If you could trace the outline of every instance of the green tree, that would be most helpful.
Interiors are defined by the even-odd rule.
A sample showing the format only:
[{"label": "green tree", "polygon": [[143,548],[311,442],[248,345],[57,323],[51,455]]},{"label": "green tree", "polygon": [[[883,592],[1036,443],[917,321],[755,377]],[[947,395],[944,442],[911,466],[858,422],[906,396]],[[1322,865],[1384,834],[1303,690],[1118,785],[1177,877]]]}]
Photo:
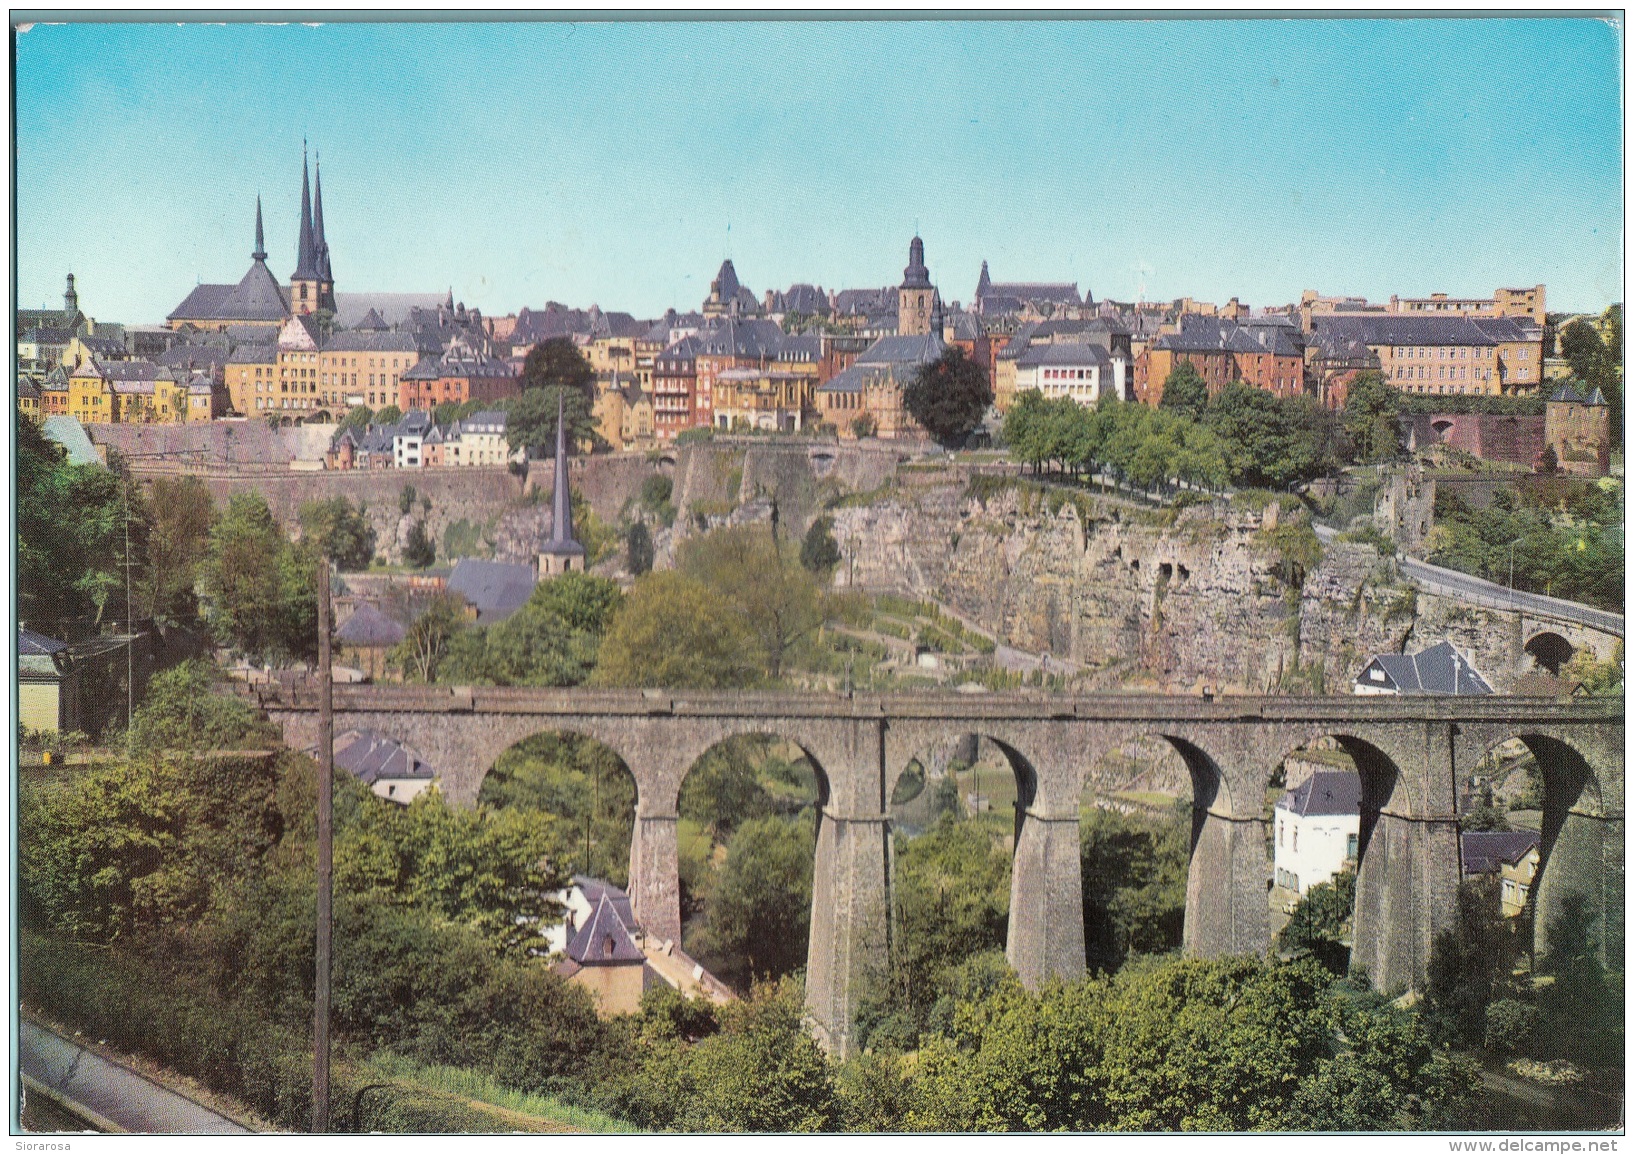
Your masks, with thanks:
[{"label": "green tree", "polygon": [[774,803],[761,781],[761,769],[770,755],[766,741],[760,736],[744,735],[717,744],[699,758],[683,779],[678,807],[681,816],[710,831],[716,841],[726,843],[743,822],[773,813]]},{"label": "green tree", "polygon": [[738,616],[705,583],[673,571],[654,571],[636,580],[621,610],[613,617],[599,651],[590,683],[603,686],[662,687],[685,689],[716,689],[748,687],[756,678],[752,644]]},{"label": "green tree", "polygon": [[542,733],[525,740],[503,753],[483,781],[478,800],[482,806],[549,815],[558,825],[563,846],[558,852],[564,873],[581,873],[622,886],[627,885],[636,798],[635,781],[613,751],[588,738],[570,734]]},{"label": "green tree", "polygon": [[375,534],[366,517],[366,507],[354,506],[345,496],[338,496],[305,502],[301,505],[298,515],[303,541],[310,541],[320,554],[331,559],[343,570],[366,569],[374,555],[376,540]]},{"label": "green tree", "polygon": [[877,430],[877,424],[872,414],[864,412],[858,415],[852,419],[850,426],[853,436],[859,439],[872,438]]},{"label": "green tree", "polygon": [[1281,398],[1238,381],[1227,385],[1210,405],[1204,420],[1224,442],[1235,484],[1255,487],[1282,488],[1328,474],[1338,467],[1332,440],[1332,416],[1310,397]]},{"label": "green tree", "polygon": [[1097,807],[1080,823],[1080,850],[1087,961],[1092,968],[1115,971],[1131,953],[1151,954],[1179,949],[1183,924],[1190,853],[1189,808],[1160,820],[1126,816]]},{"label": "green tree", "polygon": [[403,638],[387,655],[387,661],[401,671],[406,680],[428,682],[436,680],[451,646],[464,628],[465,619],[458,596],[441,591],[419,612]]},{"label": "green tree", "polygon": [[399,493],[398,504],[400,513],[405,516],[411,513],[418,498],[417,489],[411,484],[404,484]]},{"label": "green tree", "polygon": [[1401,450],[1400,418],[1402,397],[1400,392],[1386,382],[1380,372],[1370,370],[1358,373],[1348,388],[1342,418],[1344,427],[1351,440],[1356,459],[1365,463],[1395,457]]},{"label": "green tree", "polygon": [[374,414],[374,424],[381,426],[389,426],[402,420],[403,414],[400,408],[395,405],[388,405],[383,407]]},{"label": "green tree", "polygon": [[639,576],[651,570],[654,560],[654,549],[651,534],[643,522],[636,522],[630,526],[625,535],[625,559],[627,571],[633,576]]},{"label": "green tree", "polygon": [[1160,407],[1174,410],[1193,420],[1201,420],[1207,410],[1209,401],[1207,384],[1190,360],[1180,360],[1165,379],[1160,400]]},{"label": "green tree", "polygon": [[1355,902],[1356,875],[1350,871],[1342,871],[1329,881],[1312,886],[1296,906],[1288,922],[1278,936],[1280,949],[1297,957],[1309,955],[1334,974],[1345,974],[1349,966],[1350,948],[1347,944]]},{"label": "green tree", "polygon": [[791,820],[775,816],[748,819],[735,831],[727,845],[727,857],[718,880],[710,891],[697,950],[708,957],[722,960],[723,975],[738,982],[787,975],[805,965],[812,892],[812,874],[815,845],[812,814]]},{"label": "green tree", "polygon": [[213,502],[202,480],[194,476],[154,478],[151,491],[151,527],[147,537],[146,561],[141,582],[142,599],[149,617],[174,623],[191,621],[197,617],[196,585],[209,548],[209,531],[216,515]]},{"label": "green tree", "polygon": [[1517,952],[1511,927],[1502,916],[1496,879],[1471,880],[1459,885],[1454,923],[1435,935],[1427,968],[1426,1021],[1431,1039],[1442,1045],[1480,1048],[1486,1037],[1488,1008],[1510,971]]},{"label": "green tree", "polygon": [[684,541],[677,552],[677,570],[709,586],[756,641],[760,665],[769,679],[779,678],[790,648],[819,628],[826,616],[826,605],[816,577],[797,562],[791,543],[780,542],[759,525],[743,525],[716,530]]},{"label": "green tree", "polygon": [[531,349],[525,358],[520,386],[525,391],[558,388],[578,393],[588,401],[594,401],[595,371],[570,337],[558,337],[550,339]]},{"label": "green tree", "polygon": [[606,630],[624,600],[616,582],[575,572],[538,584],[527,602],[505,620],[487,628],[469,631],[451,645],[446,663],[439,674],[442,680],[462,683],[540,686],[571,686],[585,683],[595,665]]},{"label": "green tree", "polygon": [[534,456],[554,456],[558,400],[562,401],[571,450],[577,444],[605,445],[593,415],[593,398],[580,390],[557,385],[547,385],[539,388],[525,389],[519,396],[508,399],[503,406],[507,413],[507,440],[511,449],[528,448]]},{"label": "green tree", "polygon": [[815,574],[828,575],[841,561],[841,552],[832,532],[833,520],[825,515],[814,520],[808,530],[802,543],[800,554],[801,565]]},{"label": "green tree", "polygon": [[980,363],[967,359],[961,347],[951,346],[937,359],[921,366],[903,388],[903,403],[908,412],[936,439],[946,445],[961,444],[982,421],[994,398],[984,368]]},{"label": "green tree", "polygon": [[264,498],[258,493],[235,493],[211,531],[210,550],[203,567],[202,586],[207,599],[206,619],[218,641],[260,661],[312,660],[316,652],[315,556],[308,548],[292,546],[273,518]]},{"label": "green tree", "polygon": [[350,428],[363,430],[374,421],[374,413],[367,406],[359,405],[347,411],[340,421],[338,431]]},{"label": "green tree", "polygon": [[213,666],[195,658],[155,675],[149,682],[144,699],[133,716],[129,738],[131,749],[143,751],[176,750],[222,750],[238,748],[275,747],[281,739],[278,730],[260,717],[250,703],[229,694],[216,692]]},{"label": "green tree", "polygon": [[404,549],[404,561],[410,566],[416,568],[426,568],[435,562],[435,545],[426,530],[424,521],[417,519],[411,525]]}]

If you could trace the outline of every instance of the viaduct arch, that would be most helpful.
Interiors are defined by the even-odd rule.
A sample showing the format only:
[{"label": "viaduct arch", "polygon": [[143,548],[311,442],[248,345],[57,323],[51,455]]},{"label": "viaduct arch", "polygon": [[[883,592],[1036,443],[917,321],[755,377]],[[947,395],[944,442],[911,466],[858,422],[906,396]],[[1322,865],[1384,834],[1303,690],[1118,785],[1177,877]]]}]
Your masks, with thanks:
[{"label": "viaduct arch", "polygon": [[[692,764],[716,743],[740,734],[773,733],[799,745],[814,764],[820,793],[806,1000],[817,1033],[833,1050],[847,1051],[857,1000],[889,962],[889,799],[897,776],[916,753],[960,734],[981,733],[1005,751],[1020,783],[1007,955],[1028,987],[1085,969],[1077,804],[1099,757],[1137,737],[1160,735],[1178,751],[1194,777],[1194,817],[1183,947],[1202,956],[1264,952],[1270,945],[1264,792],[1285,755],[1321,737],[1334,737],[1355,759],[1363,778],[1361,851],[1353,957],[1384,990],[1421,983],[1432,939],[1452,915],[1461,871],[1456,790],[1489,748],[1519,737],[1537,752],[1547,785],[1544,874],[1539,884],[1539,928],[1568,892],[1582,893],[1603,926],[1602,949],[1620,960],[1622,949],[1624,715],[1620,699],[1227,696],[1213,699],[1152,695],[707,693],[358,685],[334,689],[335,728],[368,727],[414,747],[437,768],[444,794],[457,804],[474,805],[483,778],[504,750],[537,732],[566,731],[593,737],[621,757],[637,784],[630,870],[631,905],[650,935],[680,937],[677,829],[680,783]],[[317,745],[316,690],[299,685],[261,689],[259,703],[297,749]]]}]

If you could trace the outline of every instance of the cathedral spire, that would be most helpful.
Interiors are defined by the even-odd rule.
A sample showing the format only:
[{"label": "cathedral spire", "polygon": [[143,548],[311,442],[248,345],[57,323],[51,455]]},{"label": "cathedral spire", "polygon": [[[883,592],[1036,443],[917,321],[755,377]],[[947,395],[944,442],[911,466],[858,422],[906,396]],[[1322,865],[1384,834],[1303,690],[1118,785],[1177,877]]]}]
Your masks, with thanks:
[{"label": "cathedral spire", "polygon": [[554,477],[552,545],[563,545],[574,540],[573,536],[566,456],[565,397],[559,393]]},{"label": "cathedral spire", "polygon": [[265,250],[263,222],[261,199],[258,194],[256,208],[255,243],[255,249],[252,253],[252,260],[259,262],[263,262],[268,258]]},{"label": "cathedral spire", "polygon": [[303,170],[301,200],[301,215],[296,269],[292,275],[292,282],[319,280],[316,256],[310,186],[310,176],[305,144],[303,140]]},{"label": "cathedral spire", "polygon": [[329,252],[324,229],[321,182],[321,154],[315,154],[315,171],[313,217],[314,215],[314,240],[316,265],[320,278],[323,282],[332,284],[333,279],[330,264]]}]

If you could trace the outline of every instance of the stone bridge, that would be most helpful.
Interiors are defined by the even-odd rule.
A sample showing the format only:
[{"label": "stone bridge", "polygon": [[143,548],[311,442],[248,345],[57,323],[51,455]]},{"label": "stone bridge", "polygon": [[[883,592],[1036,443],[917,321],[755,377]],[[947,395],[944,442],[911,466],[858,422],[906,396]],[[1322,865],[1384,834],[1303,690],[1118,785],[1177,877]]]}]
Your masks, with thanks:
[{"label": "stone bridge", "polygon": [[[1017,778],[1016,831],[1007,954],[1027,986],[1084,971],[1085,952],[1078,821],[1081,795],[1103,755],[1138,737],[1161,737],[1189,767],[1194,792],[1191,857],[1183,935],[1185,950],[1203,955],[1265,952],[1270,945],[1267,789],[1285,755],[1321,737],[1331,737],[1355,759],[1362,781],[1362,813],[1353,957],[1384,991],[1421,983],[1434,934],[1451,920],[1460,873],[1457,787],[1493,745],[1518,737],[1535,752],[1545,780],[1544,868],[1534,888],[1540,952],[1547,922],[1569,891],[1585,895],[1604,951],[1621,962],[1623,931],[1623,713],[1620,699],[1549,700],[1496,697],[1185,697],[1152,695],[711,693],[370,686],[335,687],[335,733],[364,726],[396,738],[423,755],[439,772],[442,790],[454,803],[474,805],[483,779],[504,750],[538,732],[576,733],[604,743],[621,758],[638,787],[629,881],[634,911],[649,934],[676,940],[680,934],[677,832],[679,791],[688,769],[713,745],[739,734],[776,734],[805,750],[818,778],[819,813],[807,979],[807,1005],[824,1043],[844,1053],[859,997],[891,961],[890,799],[898,777],[915,757],[967,733],[986,736],[1004,752]],[[285,687],[261,701],[293,747],[316,747],[318,698],[310,688]]]}]

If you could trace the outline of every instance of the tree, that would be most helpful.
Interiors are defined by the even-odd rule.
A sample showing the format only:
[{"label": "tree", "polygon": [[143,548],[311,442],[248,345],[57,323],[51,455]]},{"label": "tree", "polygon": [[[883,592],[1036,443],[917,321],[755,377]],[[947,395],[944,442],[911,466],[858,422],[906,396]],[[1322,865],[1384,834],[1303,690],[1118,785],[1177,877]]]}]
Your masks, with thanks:
[{"label": "tree", "polygon": [[1336,468],[1331,436],[1331,416],[1309,397],[1279,398],[1268,392],[1238,381],[1227,385],[1210,404],[1204,420],[1224,441],[1235,484],[1279,489],[1326,474]]},{"label": "tree", "polygon": [[452,641],[464,627],[464,617],[457,595],[439,591],[417,616],[403,638],[387,655],[388,662],[397,667],[408,680],[430,682],[435,680]]},{"label": "tree", "polygon": [[423,520],[416,519],[411,526],[404,549],[404,561],[413,568],[426,568],[435,561],[435,546],[427,532]]},{"label": "tree", "polygon": [[1189,809],[1158,820],[1123,815],[1097,807],[1081,825],[1080,852],[1087,960],[1092,967],[1109,971],[1119,968],[1131,952],[1149,954],[1178,949],[1183,928],[1189,856]]},{"label": "tree", "polygon": [[1358,373],[1348,388],[1343,413],[1343,425],[1351,440],[1356,459],[1362,463],[1388,459],[1400,452],[1401,438],[1399,423],[1402,400],[1400,392],[1386,382],[1381,373],[1371,370]]},{"label": "tree", "polygon": [[757,673],[752,644],[736,614],[704,583],[675,571],[653,571],[636,580],[622,608],[612,620],[600,648],[591,684],[605,686],[711,689],[741,688],[752,684]]},{"label": "tree", "polygon": [[1181,360],[1173,368],[1164,382],[1160,403],[1161,408],[1174,410],[1194,420],[1201,420],[1208,407],[1209,400],[1207,384],[1190,360]]},{"label": "tree", "polygon": [[677,553],[677,569],[707,585],[722,600],[758,644],[761,665],[768,678],[778,679],[790,649],[824,622],[826,607],[816,578],[795,559],[791,545],[777,541],[759,525],[743,525],[721,529],[684,541]]},{"label": "tree", "polygon": [[202,480],[194,475],[177,478],[156,477],[151,488],[151,527],[147,537],[147,562],[141,584],[148,617],[176,622],[192,620],[197,614],[195,588],[203,561],[208,554],[210,529],[215,516],[214,504]]},{"label": "tree", "polygon": [[403,414],[400,408],[395,405],[387,405],[376,412],[374,416],[374,424],[381,426],[386,426],[394,424],[402,420]]},{"label": "tree", "polygon": [[727,845],[727,857],[718,880],[709,893],[698,951],[718,960],[725,975],[738,981],[785,976],[805,965],[810,916],[812,876],[815,845],[812,815],[791,820],[776,816],[749,819],[739,827]]},{"label": "tree", "polygon": [[624,599],[615,581],[574,572],[537,584],[527,603],[503,621],[485,629],[470,630],[453,642],[440,676],[442,680],[466,683],[535,686],[569,686],[582,684],[594,668],[606,629]]},{"label": "tree", "polygon": [[366,569],[375,555],[376,536],[366,517],[366,509],[361,506],[354,507],[346,497],[338,496],[302,503],[298,515],[303,541],[309,541],[319,554],[330,559],[343,570]]},{"label": "tree", "polygon": [[760,770],[767,753],[765,741],[759,736],[740,736],[718,744],[701,756],[685,776],[680,790],[678,808],[681,817],[691,820],[711,833],[715,841],[726,843],[742,824],[752,818],[764,817],[774,811],[773,800],[761,783]]},{"label": "tree", "polygon": [[264,498],[258,493],[235,493],[212,529],[201,585],[207,598],[206,619],[218,641],[260,661],[297,660],[310,661],[316,654],[315,552],[308,547],[293,546],[275,522]]},{"label": "tree", "polygon": [[1346,944],[1355,903],[1355,874],[1348,870],[1335,875],[1331,881],[1311,886],[1299,903],[1278,937],[1280,949],[1297,957],[1309,955],[1335,975],[1344,975],[1349,967],[1350,948]]},{"label": "tree", "polygon": [[1538,463],[1537,472],[1542,474],[1551,475],[1559,471],[1558,455],[1553,445],[1549,444],[1545,446]]},{"label": "tree", "polygon": [[951,346],[936,360],[921,366],[903,389],[903,403],[908,412],[936,439],[946,445],[960,445],[982,421],[994,399],[985,368],[977,362],[968,360],[960,346]]},{"label": "tree", "polygon": [[507,441],[512,450],[525,447],[535,452],[546,449],[554,455],[558,401],[560,397],[568,428],[570,444],[606,445],[605,439],[600,435],[593,412],[593,398],[577,389],[549,385],[525,390],[519,396],[508,399],[503,405],[507,413]]},{"label": "tree", "polygon": [[841,560],[841,552],[832,532],[833,522],[831,517],[823,516],[814,520],[807,532],[801,546],[800,561],[802,566],[813,573],[827,576]]},{"label": "tree", "polygon": [[872,438],[877,430],[877,422],[871,413],[864,412],[853,418],[850,425],[853,436],[859,439]]},{"label": "tree", "polygon": [[1455,921],[1434,937],[1427,967],[1426,1019],[1431,1039],[1444,1046],[1482,1047],[1486,1038],[1488,1008],[1502,982],[1508,977],[1517,951],[1512,930],[1502,915],[1496,880],[1491,878],[1461,883],[1457,894]]},{"label": "tree", "polygon": [[149,682],[145,697],[133,716],[129,736],[131,749],[147,751],[178,750],[218,750],[275,746],[281,741],[277,729],[261,718],[246,700],[215,691],[212,665],[194,658],[155,675]]},{"label": "tree", "polygon": [[626,567],[631,576],[639,576],[651,570],[654,560],[654,549],[651,535],[643,522],[636,522],[627,530],[625,539]]},{"label": "tree", "polygon": [[586,874],[623,886],[627,884],[636,800],[635,781],[613,751],[590,739],[571,734],[543,733],[532,736],[503,753],[483,781],[478,800],[482,806],[549,815],[559,823],[563,841],[561,864],[563,871]]},{"label": "tree", "polygon": [[557,337],[547,340],[529,351],[524,362],[520,387],[525,391],[557,388],[578,393],[588,402],[594,401],[595,371],[570,337]]},{"label": "tree", "polygon": [[412,511],[418,496],[417,491],[412,484],[405,484],[400,491],[398,500],[399,510],[402,515],[408,515]]},{"label": "tree", "polygon": [[348,428],[356,429],[360,431],[366,429],[374,420],[374,413],[367,406],[359,405],[348,410],[339,423],[337,433]]}]

